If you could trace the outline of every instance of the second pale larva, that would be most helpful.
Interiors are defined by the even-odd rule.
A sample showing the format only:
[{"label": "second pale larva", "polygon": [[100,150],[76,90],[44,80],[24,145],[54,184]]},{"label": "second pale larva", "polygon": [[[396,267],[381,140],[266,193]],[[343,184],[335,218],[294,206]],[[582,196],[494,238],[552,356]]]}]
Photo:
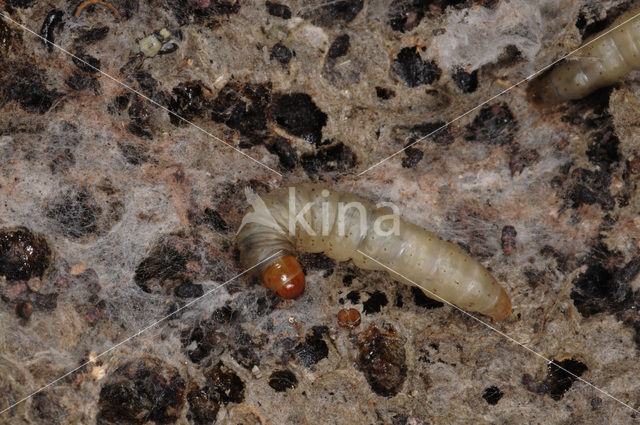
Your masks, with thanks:
[{"label": "second pale larva", "polygon": [[352,260],[356,266],[369,270],[387,270],[393,279],[410,285],[414,282],[431,293],[465,310],[482,313],[498,321],[507,317],[511,310],[511,302],[505,291],[491,274],[479,263],[467,255],[455,244],[441,240],[434,234],[403,220],[388,207],[377,207],[356,196],[313,184],[304,184],[277,190],[262,197],[250,196],[251,209],[244,217],[237,236],[241,263],[247,268],[263,262],[255,271],[261,275],[264,286],[286,298],[295,298],[304,291],[305,277],[295,255],[295,251],[321,252],[338,261]]},{"label": "second pale larva", "polygon": [[613,23],[611,27],[585,40],[586,47],[580,49],[576,54],[569,57],[539,79],[533,82],[529,90],[533,100],[544,103],[555,103],[582,98],[600,88],[614,84],[632,70],[640,69],[640,17],[636,16],[640,10],[632,10],[622,15]]}]

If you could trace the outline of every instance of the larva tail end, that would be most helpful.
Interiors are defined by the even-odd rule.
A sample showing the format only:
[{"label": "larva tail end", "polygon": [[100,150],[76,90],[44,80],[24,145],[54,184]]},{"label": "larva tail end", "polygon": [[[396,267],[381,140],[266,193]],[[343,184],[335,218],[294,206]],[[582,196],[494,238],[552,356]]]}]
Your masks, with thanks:
[{"label": "larva tail end", "polygon": [[301,267],[298,261],[293,255],[287,254],[272,263],[263,273],[263,286],[277,293],[282,297],[286,299],[296,298],[303,293],[305,286],[305,278]]},{"label": "larva tail end", "polygon": [[502,291],[497,302],[494,307],[492,311],[489,315],[493,320],[497,322],[503,320],[510,315],[511,311],[511,302],[509,297],[503,287]]},{"label": "larva tail end", "polygon": [[530,103],[539,108],[548,107],[562,102],[551,89],[548,74],[542,76],[532,80],[527,88],[527,97]]}]

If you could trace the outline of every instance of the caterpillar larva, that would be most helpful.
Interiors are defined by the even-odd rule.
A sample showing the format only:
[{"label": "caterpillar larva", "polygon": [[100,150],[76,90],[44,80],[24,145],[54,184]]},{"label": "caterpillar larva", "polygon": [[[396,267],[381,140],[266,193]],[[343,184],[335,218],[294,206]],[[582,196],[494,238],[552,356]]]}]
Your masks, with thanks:
[{"label": "caterpillar larva", "polygon": [[[413,281],[429,291],[465,310],[482,313],[498,321],[507,317],[511,310],[511,302],[505,291],[485,268],[452,243],[441,240],[434,234],[403,220],[387,206],[377,207],[356,196],[313,184],[304,184],[276,190],[261,198],[252,194],[248,195],[252,208],[244,217],[237,236],[241,263],[246,267],[250,267],[280,252],[273,260],[267,261],[255,271],[262,274],[263,285],[286,298],[294,298],[304,291],[305,279],[302,270],[294,255],[298,249],[310,252],[321,252],[338,261],[352,260],[356,266],[369,270],[387,270],[393,279],[411,285]],[[389,271],[371,258],[403,275]]]},{"label": "caterpillar larva", "polygon": [[621,26],[608,33],[609,28],[588,38],[583,44],[588,43],[595,38],[599,38],[578,51],[576,55],[572,55],[539,79],[533,82],[529,89],[534,101],[552,104],[569,100],[579,99],[600,88],[614,84],[632,70],[640,68],[640,18],[634,16],[640,13],[640,9],[624,13],[613,23],[611,27]]}]

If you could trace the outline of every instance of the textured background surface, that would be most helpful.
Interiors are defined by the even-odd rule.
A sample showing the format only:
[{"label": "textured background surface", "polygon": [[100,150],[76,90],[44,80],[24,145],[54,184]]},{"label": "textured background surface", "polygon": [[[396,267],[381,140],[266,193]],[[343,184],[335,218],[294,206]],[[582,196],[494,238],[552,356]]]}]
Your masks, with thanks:
[{"label": "textured background surface", "polygon": [[[291,183],[316,179],[375,201],[394,201],[405,218],[464,246],[502,281],[512,298],[514,313],[497,328],[637,409],[640,405],[637,353],[640,228],[638,189],[640,162],[637,74],[631,73],[619,85],[575,102],[544,109],[532,105],[519,87],[366,173],[358,173],[562,56],[635,4],[628,1],[382,1],[286,2],[287,8],[258,1],[113,0],[121,20],[104,6],[89,6],[76,18],[77,1],[4,0],[2,11],[37,32],[54,8],[65,13],[49,27],[56,43],[98,65],[104,71],[281,173],[274,173],[118,85],[5,20],[0,23],[0,275],[0,405],[3,409],[240,272],[233,236],[246,209],[244,187],[260,193]],[[461,313],[427,299],[421,292],[392,282],[385,273],[364,272],[318,255],[301,255],[309,282],[301,300],[283,302],[243,276],[1,415],[1,423],[189,423],[272,424],[286,423],[401,424],[469,423],[534,424],[634,423],[634,412],[583,383],[571,380],[536,356]],[[182,39],[174,53],[145,58],[131,52],[138,40],[162,28],[181,29]],[[31,233],[42,235],[24,271],[17,271],[7,260]],[[351,331],[338,327],[337,314],[341,308],[356,308],[362,315],[361,325]]]}]

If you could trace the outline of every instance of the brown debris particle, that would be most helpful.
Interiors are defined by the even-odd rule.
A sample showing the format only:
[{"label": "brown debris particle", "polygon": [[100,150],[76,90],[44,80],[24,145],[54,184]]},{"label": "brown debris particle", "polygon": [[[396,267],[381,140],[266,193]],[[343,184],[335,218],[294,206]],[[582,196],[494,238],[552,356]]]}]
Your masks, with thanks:
[{"label": "brown debris particle", "polygon": [[514,227],[510,225],[503,226],[501,239],[502,249],[505,255],[511,255],[515,254],[516,250],[516,241],[517,233]]},{"label": "brown debris particle", "polygon": [[374,325],[370,325],[358,339],[359,351],[357,359],[358,368],[364,373],[365,377],[371,388],[376,394],[387,397],[395,396],[401,389],[407,375],[406,354],[404,346],[404,339],[392,328],[388,331],[379,329]]},{"label": "brown debris particle", "polygon": [[100,392],[99,406],[100,410],[97,419],[97,424],[103,425],[112,424],[143,424],[149,421],[160,424],[167,424],[176,422],[180,414],[184,401],[185,384],[177,370],[159,359],[144,357],[127,362],[115,370],[106,380]]},{"label": "brown debris particle", "polygon": [[205,373],[209,386],[209,390],[213,392],[222,403],[226,404],[230,402],[235,403],[240,403],[244,400],[245,394],[244,395],[245,386],[244,381],[231,369],[226,366],[221,362],[219,363],[206,372]]},{"label": "brown debris particle", "polygon": [[9,280],[28,280],[33,277],[42,278],[51,263],[52,251],[45,238],[41,235],[32,232],[28,229],[24,227],[10,228],[0,229],[0,276],[4,276]]},{"label": "brown debris particle", "polygon": [[17,315],[23,319],[28,320],[30,317],[33,311],[33,306],[31,302],[29,301],[25,301],[18,303],[16,306],[16,311]]},{"label": "brown debris particle", "polygon": [[340,326],[347,328],[352,328],[356,327],[360,324],[361,318],[360,313],[356,309],[351,308],[347,309],[341,309],[338,313],[338,321]]}]

